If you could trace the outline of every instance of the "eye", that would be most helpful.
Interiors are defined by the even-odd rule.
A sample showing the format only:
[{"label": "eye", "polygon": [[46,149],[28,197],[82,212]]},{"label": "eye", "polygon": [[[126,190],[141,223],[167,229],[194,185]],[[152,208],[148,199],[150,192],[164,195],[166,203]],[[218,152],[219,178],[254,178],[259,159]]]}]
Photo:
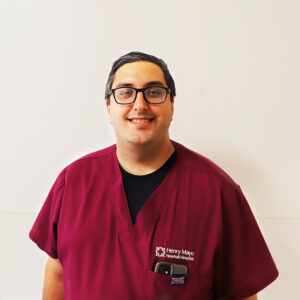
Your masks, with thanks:
[{"label": "eye", "polygon": [[148,96],[154,98],[158,97],[162,97],[164,95],[165,91],[165,90],[159,87],[152,87],[154,88],[150,88],[146,90],[147,97]]},{"label": "eye", "polygon": [[116,91],[116,96],[122,98],[127,98],[131,97],[134,91],[133,89],[129,88],[122,88],[117,90]]}]

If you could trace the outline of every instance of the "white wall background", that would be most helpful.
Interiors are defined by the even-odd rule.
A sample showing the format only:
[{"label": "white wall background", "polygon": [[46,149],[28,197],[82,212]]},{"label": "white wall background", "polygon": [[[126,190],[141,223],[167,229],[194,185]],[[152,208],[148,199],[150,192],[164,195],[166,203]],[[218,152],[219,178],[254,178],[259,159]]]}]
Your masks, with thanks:
[{"label": "white wall background", "polygon": [[178,95],[176,99],[175,116],[171,130],[171,137],[215,161],[240,184],[252,208],[280,272],[279,278],[259,294],[259,300],[299,300],[300,232],[299,172],[300,166],[299,98],[300,94],[300,2],[296,0],[200,1],[151,0],[80,1],[2,0],[0,4],[0,101],[1,158],[0,221],[0,300],[28,300],[41,299],[44,265],[47,256],[28,239],[28,233],[59,171],[76,158],[114,143],[114,136],[106,115],[104,101],[104,86],[112,62],[120,56],[132,50],[139,50],[156,55],[167,62],[176,82]]}]

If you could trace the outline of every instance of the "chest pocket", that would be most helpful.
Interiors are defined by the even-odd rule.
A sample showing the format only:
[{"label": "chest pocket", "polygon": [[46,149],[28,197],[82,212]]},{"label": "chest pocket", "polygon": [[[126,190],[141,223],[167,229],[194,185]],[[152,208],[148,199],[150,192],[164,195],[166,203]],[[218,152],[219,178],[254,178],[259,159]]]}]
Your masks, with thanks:
[{"label": "chest pocket", "polygon": [[148,298],[150,300],[209,300],[213,299],[213,295],[210,282],[210,279],[208,275],[191,274],[187,275],[186,279],[186,283],[183,285],[170,285],[169,280],[169,276],[156,273],[147,269],[146,278],[146,286]]}]

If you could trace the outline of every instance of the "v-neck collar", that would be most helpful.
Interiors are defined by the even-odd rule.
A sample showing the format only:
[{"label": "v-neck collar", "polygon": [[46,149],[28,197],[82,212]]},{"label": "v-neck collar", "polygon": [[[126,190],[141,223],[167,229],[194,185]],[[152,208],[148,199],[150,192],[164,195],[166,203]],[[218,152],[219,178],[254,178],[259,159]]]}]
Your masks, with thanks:
[{"label": "v-neck collar", "polygon": [[179,157],[176,143],[172,142],[177,152],[177,159],[173,166],[160,184],[152,194],[138,213],[135,224],[132,223],[126,195],[123,184],[121,171],[120,170],[116,153],[116,144],[111,149],[110,162],[112,173],[111,187],[112,191],[112,200],[120,222],[120,229],[123,235],[134,238],[137,238],[151,229],[164,211],[169,199],[173,197],[176,197],[178,184],[178,171],[180,158]]}]

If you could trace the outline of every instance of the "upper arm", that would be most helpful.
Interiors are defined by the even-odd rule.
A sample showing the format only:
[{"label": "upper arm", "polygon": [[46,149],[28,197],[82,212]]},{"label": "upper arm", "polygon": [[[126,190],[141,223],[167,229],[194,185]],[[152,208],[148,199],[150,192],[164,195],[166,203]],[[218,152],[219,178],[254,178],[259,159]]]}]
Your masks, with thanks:
[{"label": "upper arm", "polygon": [[54,276],[60,279],[64,278],[63,277],[63,267],[59,260],[60,259],[55,259],[49,256],[48,255],[48,259],[46,263],[45,276],[45,277],[52,276],[50,277]]}]

